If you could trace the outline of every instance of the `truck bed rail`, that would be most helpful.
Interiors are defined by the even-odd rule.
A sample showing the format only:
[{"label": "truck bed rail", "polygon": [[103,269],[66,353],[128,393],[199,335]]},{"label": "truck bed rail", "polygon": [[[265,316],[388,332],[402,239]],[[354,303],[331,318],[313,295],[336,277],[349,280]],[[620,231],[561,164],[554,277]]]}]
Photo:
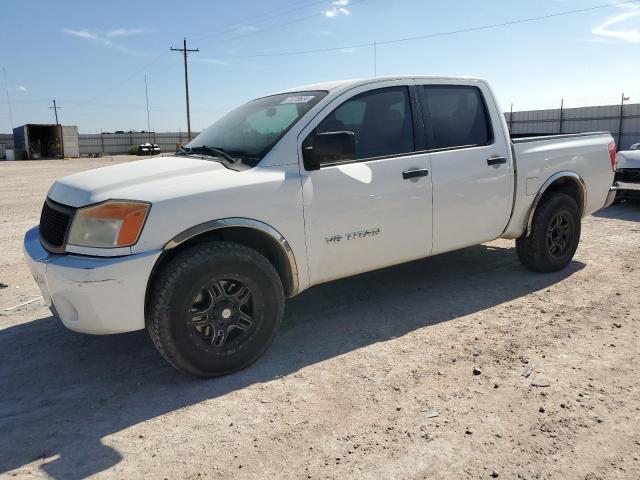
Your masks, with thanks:
[{"label": "truck bed rail", "polygon": [[602,131],[600,132],[587,132],[583,133],[563,134],[534,134],[533,136],[530,134],[511,134],[511,138],[513,143],[524,143],[554,139],[576,138],[589,136],[606,135],[610,135],[609,132]]}]

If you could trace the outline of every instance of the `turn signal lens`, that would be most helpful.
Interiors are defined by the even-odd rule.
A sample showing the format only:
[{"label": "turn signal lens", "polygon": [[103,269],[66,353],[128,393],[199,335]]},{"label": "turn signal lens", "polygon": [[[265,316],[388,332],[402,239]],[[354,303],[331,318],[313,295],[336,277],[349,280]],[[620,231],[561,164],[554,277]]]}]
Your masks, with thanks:
[{"label": "turn signal lens", "polygon": [[129,201],[108,201],[100,204],[79,209],[75,214],[67,243],[72,245],[103,248],[126,247],[136,243],[140,235],[150,207],[149,203]]}]

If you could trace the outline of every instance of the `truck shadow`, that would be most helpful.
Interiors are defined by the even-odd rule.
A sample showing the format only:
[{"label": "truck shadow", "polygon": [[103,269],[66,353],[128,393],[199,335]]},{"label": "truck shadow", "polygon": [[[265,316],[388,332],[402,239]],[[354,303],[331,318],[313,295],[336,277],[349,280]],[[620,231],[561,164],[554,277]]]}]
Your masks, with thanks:
[{"label": "truck shadow", "polygon": [[316,287],[289,301],[282,330],[266,355],[250,368],[222,378],[205,381],[182,375],[164,363],[156,352],[144,331],[121,335],[96,337],[76,334],[65,329],[56,318],[48,317],[0,330],[0,474],[22,467],[39,468],[55,479],[79,479],[104,471],[120,462],[123,454],[102,442],[105,437],[147,420],[205,400],[211,400],[256,383],[267,382],[329,358],[442,322],[453,320],[546,288],[584,268],[584,264],[575,261],[563,271],[545,275],[530,273],[519,266],[514,249],[483,245],[469,248]]},{"label": "truck shadow", "polygon": [[593,213],[594,217],[640,222],[640,201],[632,201],[628,200],[621,203],[615,204],[605,209]]}]

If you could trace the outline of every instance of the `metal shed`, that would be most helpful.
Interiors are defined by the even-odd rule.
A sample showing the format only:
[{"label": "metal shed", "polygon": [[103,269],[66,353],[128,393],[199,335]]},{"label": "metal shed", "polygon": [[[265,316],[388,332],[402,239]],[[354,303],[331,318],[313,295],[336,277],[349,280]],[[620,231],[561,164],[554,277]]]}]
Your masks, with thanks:
[{"label": "metal shed", "polygon": [[16,158],[36,159],[72,157],[79,157],[79,149],[78,128],[75,126],[65,126],[53,124],[27,124],[13,129],[13,133],[14,145],[17,152]]}]

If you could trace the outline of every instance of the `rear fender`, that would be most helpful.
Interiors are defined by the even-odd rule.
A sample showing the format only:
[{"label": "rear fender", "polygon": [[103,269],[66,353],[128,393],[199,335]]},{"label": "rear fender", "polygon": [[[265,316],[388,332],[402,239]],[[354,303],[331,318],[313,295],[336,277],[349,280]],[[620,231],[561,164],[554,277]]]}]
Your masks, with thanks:
[{"label": "rear fender", "polygon": [[526,235],[529,236],[531,232],[531,228],[535,212],[541,200],[546,192],[555,190],[554,185],[561,185],[568,181],[572,182],[578,189],[578,198],[576,198],[580,211],[582,217],[584,214],[584,210],[587,203],[587,191],[585,183],[581,176],[575,172],[571,171],[562,171],[556,173],[547,179],[539,190],[535,197],[528,215],[527,220]]}]

